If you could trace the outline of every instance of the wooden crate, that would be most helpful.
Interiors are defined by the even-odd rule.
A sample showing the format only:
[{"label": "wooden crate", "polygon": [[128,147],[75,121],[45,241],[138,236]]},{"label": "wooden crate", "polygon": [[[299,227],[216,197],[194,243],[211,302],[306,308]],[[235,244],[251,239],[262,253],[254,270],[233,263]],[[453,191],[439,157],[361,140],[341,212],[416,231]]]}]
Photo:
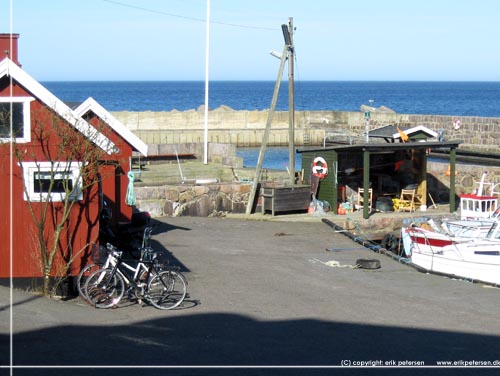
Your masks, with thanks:
[{"label": "wooden crate", "polygon": [[263,185],[260,192],[262,199],[261,205],[263,215],[267,211],[271,211],[272,215],[274,215],[278,212],[286,212],[307,210],[311,201],[311,186],[309,185],[281,186],[271,185]]}]

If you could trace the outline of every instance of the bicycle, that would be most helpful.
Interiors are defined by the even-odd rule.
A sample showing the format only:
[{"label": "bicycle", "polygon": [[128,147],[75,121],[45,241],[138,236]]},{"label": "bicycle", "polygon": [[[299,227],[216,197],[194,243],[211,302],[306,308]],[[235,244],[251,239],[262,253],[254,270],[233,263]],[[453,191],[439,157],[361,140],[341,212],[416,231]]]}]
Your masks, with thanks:
[{"label": "bicycle", "polygon": [[[92,259],[93,263],[89,264],[82,269],[77,278],[77,290],[81,298],[86,301],[89,301],[84,287],[87,279],[91,274],[100,269],[106,269],[113,266],[118,254],[114,253],[116,248],[113,248],[108,242],[106,248],[102,247],[96,248],[92,255]],[[142,244],[139,249],[142,257],[143,253],[147,251],[147,250],[152,251],[150,243],[151,235],[154,227],[145,227],[143,234]],[[105,259],[103,254],[107,255]]]},{"label": "bicycle", "polygon": [[91,274],[86,281],[84,290],[89,301],[97,308],[108,308],[118,305],[125,293],[132,295],[140,302],[144,299],[152,304],[155,308],[166,310],[178,307],[183,301],[187,294],[187,280],[178,269],[170,266],[167,270],[157,261],[158,254],[147,249],[142,252],[141,259],[135,268],[122,261],[122,252],[112,245],[108,245],[114,260],[111,262],[112,268],[99,269]]}]

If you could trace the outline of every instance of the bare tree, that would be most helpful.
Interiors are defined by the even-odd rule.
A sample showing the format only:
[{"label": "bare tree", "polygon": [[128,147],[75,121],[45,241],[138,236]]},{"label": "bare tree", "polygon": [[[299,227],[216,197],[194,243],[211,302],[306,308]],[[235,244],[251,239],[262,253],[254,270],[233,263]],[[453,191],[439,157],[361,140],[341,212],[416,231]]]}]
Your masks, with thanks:
[{"label": "bare tree", "polygon": [[[99,200],[99,180],[105,178],[99,174],[100,166],[107,155],[96,143],[94,137],[103,135],[99,132],[89,132],[85,136],[45,106],[32,113],[31,132],[31,141],[27,143],[14,143],[14,153],[22,169],[20,178],[24,180],[24,197],[33,221],[33,254],[38,263],[43,279],[42,294],[52,296],[60,283],[67,275],[72,262],[84,252],[89,252],[89,247],[97,241],[98,212],[91,203]],[[88,229],[84,244],[74,238],[83,224]]]}]

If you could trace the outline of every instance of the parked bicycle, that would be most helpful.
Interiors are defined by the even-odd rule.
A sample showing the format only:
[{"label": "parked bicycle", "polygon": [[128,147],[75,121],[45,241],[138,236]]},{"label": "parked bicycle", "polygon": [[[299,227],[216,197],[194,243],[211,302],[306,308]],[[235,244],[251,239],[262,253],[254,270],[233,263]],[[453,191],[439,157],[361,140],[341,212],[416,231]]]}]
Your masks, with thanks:
[{"label": "parked bicycle", "polygon": [[82,271],[78,284],[81,296],[97,308],[108,308],[118,305],[125,294],[142,302],[142,298],[149,302],[158,309],[172,309],[178,307],[187,296],[187,281],[183,274],[177,268],[159,263],[158,254],[148,245],[151,234],[151,229],[146,229],[140,259],[136,266],[129,265],[122,258],[123,252],[111,244],[107,244],[108,255],[102,269],[95,265],[89,265],[86,272]]},{"label": "parked bicycle", "polygon": [[[119,255],[116,248],[109,243],[108,242],[106,247],[100,247],[95,249],[91,256],[93,263],[89,264],[82,269],[77,278],[77,289],[80,297],[87,301],[89,300],[86,294],[84,287],[87,279],[91,274],[100,269],[106,269],[114,266]],[[143,232],[142,243],[138,250],[142,260],[142,255],[148,252],[153,252],[151,245],[151,235],[154,227],[146,227]],[[124,263],[131,270],[136,268]]]}]

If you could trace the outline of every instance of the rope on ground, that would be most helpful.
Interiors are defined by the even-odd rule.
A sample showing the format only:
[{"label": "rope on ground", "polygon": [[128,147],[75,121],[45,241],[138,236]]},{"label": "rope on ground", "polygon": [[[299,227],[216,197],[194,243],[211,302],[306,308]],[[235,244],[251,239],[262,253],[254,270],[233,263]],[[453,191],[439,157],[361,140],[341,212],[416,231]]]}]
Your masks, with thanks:
[{"label": "rope on ground", "polygon": [[[365,236],[365,239],[359,236],[354,235],[349,231],[344,231],[344,234],[349,238],[355,242],[375,252],[388,256],[401,263],[409,265],[415,267],[411,260],[411,259],[400,256],[384,248],[377,244],[373,241],[368,240],[366,235],[360,227],[357,221],[347,218],[349,220],[353,222],[357,231]],[[335,231],[342,232],[340,226],[336,225],[332,222],[325,218],[322,222],[327,224],[335,230]]]},{"label": "rope on ground", "polygon": [[309,261],[314,262],[312,263],[318,262],[325,265],[330,267],[343,268],[348,268],[357,269],[361,267],[358,265],[343,265],[341,264],[337,261],[333,260],[327,261],[325,262],[315,258],[314,259]]}]

